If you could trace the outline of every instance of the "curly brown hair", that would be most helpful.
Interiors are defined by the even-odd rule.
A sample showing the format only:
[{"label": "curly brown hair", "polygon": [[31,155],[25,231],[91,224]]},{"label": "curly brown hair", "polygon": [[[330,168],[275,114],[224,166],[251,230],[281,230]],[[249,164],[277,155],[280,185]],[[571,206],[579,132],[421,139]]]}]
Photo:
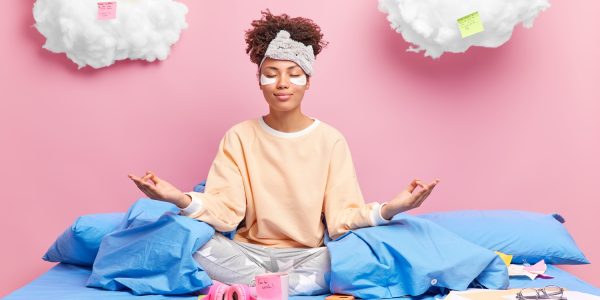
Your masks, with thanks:
[{"label": "curly brown hair", "polygon": [[252,28],[245,31],[245,40],[247,44],[246,53],[248,53],[252,62],[259,65],[266,51],[269,44],[276,36],[280,30],[285,30],[289,32],[292,39],[307,45],[311,45],[314,52],[315,58],[328,43],[322,39],[323,35],[319,26],[310,19],[301,17],[290,18],[288,14],[273,15],[268,8],[266,11],[261,11],[262,17],[260,20],[254,20],[251,24]]}]

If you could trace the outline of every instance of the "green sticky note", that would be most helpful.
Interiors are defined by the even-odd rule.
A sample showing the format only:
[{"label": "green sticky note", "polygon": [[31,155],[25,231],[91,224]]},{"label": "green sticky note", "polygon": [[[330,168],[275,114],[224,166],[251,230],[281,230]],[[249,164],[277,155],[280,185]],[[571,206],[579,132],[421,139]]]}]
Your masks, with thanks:
[{"label": "green sticky note", "polygon": [[483,25],[478,12],[475,12],[460,18],[457,20],[461,34],[462,39],[480,32],[484,31]]}]

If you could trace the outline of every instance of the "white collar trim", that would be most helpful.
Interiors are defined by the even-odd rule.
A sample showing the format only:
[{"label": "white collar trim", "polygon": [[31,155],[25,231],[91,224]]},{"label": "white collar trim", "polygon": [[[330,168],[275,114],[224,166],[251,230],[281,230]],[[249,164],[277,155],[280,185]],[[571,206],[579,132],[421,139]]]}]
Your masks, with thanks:
[{"label": "white collar trim", "polygon": [[276,130],[267,125],[262,116],[260,117],[259,118],[259,124],[261,128],[262,128],[268,133],[274,136],[285,138],[293,138],[302,136],[307,134],[315,128],[320,124],[319,120],[315,118],[310,118],[314,120],[312,124],[305,128],[299,131],[291,132],[284,132]]}]

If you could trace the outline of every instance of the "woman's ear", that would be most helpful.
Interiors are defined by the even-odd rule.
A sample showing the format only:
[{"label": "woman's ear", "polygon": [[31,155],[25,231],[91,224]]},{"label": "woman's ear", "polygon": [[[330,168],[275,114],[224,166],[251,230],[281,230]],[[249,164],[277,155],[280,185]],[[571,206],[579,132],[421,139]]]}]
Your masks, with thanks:
[{"label": "woman's ear", "polygon": [[306,88],[304,89],[308,90],[310,86],[310,82],[311,76],[307,76],[307,79]]}]

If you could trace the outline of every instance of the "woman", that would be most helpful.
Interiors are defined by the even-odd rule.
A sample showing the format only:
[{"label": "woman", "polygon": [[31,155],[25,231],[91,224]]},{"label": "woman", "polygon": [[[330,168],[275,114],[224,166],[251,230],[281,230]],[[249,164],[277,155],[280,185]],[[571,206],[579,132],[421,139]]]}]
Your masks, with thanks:
[{"label": "woman", "polygon": [[325,45],[320,29],[313,21],[305,18],[291,18],[285,14],[274,16],[267,9],[260,20],[252,21],[252,28],[246,32],[247,51],[253,63],[258,65],[258,83],[269,108],[268,115],[236,124],[226,132],[209,172],[204,193],[185,193],[149,171],[143,177],[129,176],[149,198],[170,202],[182,209],[181,214],[206,222],[222,233],[238,229],[232,241],[218,233],[193,256],[212,279],[228,284],[254,284],[255,275],[270,272],[285,272],[289,273],[290,295],[312,295],[330,292],[325,276],[331,267],[327,248],[323,246],[325,227],[332,239],[349,230],[388,223],[395,214],[420,206],[431,192],[439,180],[427,185],[415,178],[405,190],[383,205],[376,202],[365,204],[356,176],[349,148],[342,134],[330,125],[302,113],[301,103],[310,85],[313,61]]}]

